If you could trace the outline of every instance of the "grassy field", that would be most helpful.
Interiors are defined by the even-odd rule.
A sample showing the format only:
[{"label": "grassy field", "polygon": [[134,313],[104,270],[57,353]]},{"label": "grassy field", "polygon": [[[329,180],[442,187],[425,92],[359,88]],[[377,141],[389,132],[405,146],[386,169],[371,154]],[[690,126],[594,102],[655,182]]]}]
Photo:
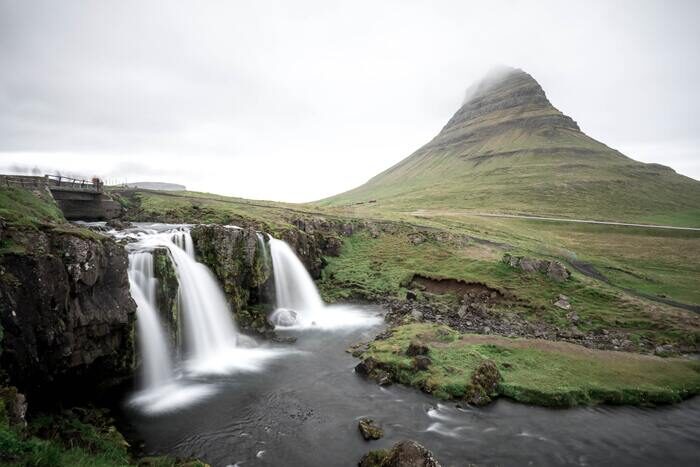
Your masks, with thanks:
[{"label": "grassy field", "polygon": [[[374,358],[399,382],[416,387],[443,399],[461,399],[469,390],[474,369],[485,360],[494,361],[503,378],[497,387],[497,394],[522,402],[548,406],[563,407],[601,403],[620,404],[651,405],[677,402],[700,392],[700,362],[675,359],[665,359],[628,353],[592,350],[566,343],[465,334],[460,334],[446,327],[429,324],[411,324],[395,328],[390,337],[372,342],[362,358]],[[411,341],[428,346],[431,363],[426,370],[415,370],[412,358],[405,354]]]}]

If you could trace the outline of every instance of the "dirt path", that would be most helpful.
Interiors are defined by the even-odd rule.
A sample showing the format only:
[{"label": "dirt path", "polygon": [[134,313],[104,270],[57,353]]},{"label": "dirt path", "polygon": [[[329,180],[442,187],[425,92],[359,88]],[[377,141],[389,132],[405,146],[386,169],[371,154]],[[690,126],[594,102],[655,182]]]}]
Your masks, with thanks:
[{"label": "dirt path", "polygon": [[601,221],[577,219],[557,218],[539,216],[517,215],[502,214],[480,213],[470,213],[473,215],[484,217],[513,218],[531,220],[551,221],[590,224],[637,227],[648,228],[665,229],[694,231],[700,231],[700,228],[694,227],[684,227],[663,225],[627,223],[610,221]]}]

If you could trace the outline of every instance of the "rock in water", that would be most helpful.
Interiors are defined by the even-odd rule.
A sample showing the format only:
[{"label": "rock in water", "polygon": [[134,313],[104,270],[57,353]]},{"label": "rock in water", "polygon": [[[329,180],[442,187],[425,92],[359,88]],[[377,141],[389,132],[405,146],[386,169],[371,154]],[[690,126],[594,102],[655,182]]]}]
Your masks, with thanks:
[{"label": "rock in water", "polygon": [[383,431],[380,427],[375,424],[373,420],[369,418],[364,417],[359,420],[358,425],[359,430],[365,440],[375,440],[380,439],[383,435]]},{"label": "rock in water", "polygon": [[272,325],[277,326],[293,326],[297,321],[297,312],[293,310],[284,308],[279,308],[270,315],[269,320]]},{"label": "rock in water", "polygon": [[415,441],[405,440],[397,443],[389,450],[381,450],[371,451],[362,458],[359,463],[359,467],[440,467],[439,463],[430,451]]}]

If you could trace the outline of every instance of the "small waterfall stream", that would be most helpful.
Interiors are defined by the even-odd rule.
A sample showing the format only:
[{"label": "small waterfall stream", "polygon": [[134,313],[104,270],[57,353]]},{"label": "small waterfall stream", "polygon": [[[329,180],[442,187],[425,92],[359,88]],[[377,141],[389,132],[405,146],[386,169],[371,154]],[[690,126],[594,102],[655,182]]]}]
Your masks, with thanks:
[{"label": "small waterfall stream", "polygon": [[273,268],[277,309],[269,317],[269,321],[278,328],[306,328],[333,329],[345,327],[371,326],[377,323],[377,318],[366,315],[349,306],[341,305],[326,306],[323,301],[314,282],[301,261],[287,243],[278,239],[270,238],[269,242]]}]

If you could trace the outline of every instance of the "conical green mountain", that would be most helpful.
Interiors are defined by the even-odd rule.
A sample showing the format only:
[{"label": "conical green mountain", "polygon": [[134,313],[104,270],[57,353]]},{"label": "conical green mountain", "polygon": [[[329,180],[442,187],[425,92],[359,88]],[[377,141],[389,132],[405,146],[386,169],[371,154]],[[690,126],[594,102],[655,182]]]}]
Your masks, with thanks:
[{"label": "conical green mountain", "polygon": [[700,223],[700,182],[678,174],[668,167],[635,161],[584,134],[573,119],[563,114],[550,103],[538,82],[522,70],[507,68],[493,72],[469,90],[467,99],[436,137],[401,162],[376,176],[360,187],[321,201],[320,205],[343,206],[365,203],[372,208],[406,211],[425,209],[537,214],[578,218],[643,222],[656,222],[695,226]]}]

